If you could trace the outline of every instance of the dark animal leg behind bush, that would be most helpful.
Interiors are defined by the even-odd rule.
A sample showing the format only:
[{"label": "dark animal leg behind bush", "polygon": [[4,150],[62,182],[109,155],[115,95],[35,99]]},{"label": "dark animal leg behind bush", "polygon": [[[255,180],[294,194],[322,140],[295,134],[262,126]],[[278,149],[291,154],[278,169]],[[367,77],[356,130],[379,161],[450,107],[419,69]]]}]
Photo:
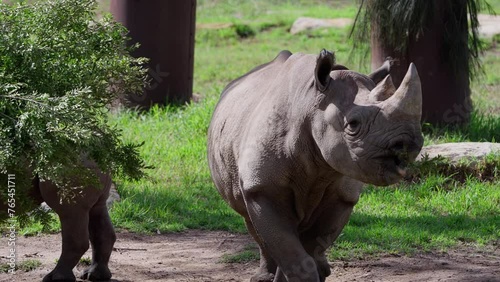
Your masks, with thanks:
[{"label": "dark animal leg behind bush", "polygon": [[81,277],[83,279],[87,279],[91,281],[96,281],[109,280],[112,276],[108,266],[108,264],[116,237],[107,209],[105,203],[107,195],[103,195],[95,206],[91,209],[90,214],[89,227],[90,239],[92,247],[92,265],[84,271]]},{"label": "dark animal leg behind bush", "polygon": [[58,212],[61,223],[62,231],[62,253],[54,270],[44,277],[43,282],[58,281],[74,281],[76,280],[72,270],[77,264],[84,253],[88,250],[89,244],[88,221],[89,223],[88,211],[80,207],[75,207],[72,209],[67,209],[64,213]]}]

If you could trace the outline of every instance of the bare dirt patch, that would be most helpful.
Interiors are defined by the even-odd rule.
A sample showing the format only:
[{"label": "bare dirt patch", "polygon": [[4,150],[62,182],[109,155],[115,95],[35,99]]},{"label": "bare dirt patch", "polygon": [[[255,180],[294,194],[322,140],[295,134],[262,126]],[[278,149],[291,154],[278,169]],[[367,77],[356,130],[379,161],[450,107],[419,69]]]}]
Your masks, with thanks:
[{"label": "bare dirt patch", "polygon": [[[186,232],[161,235],[142,235],[131,233],[119,233],[111,259],[110,266],[113,273],[113,282],[149,281],[249,281],[259,262],[225,264],[221,262],[223,254],[235,254],[254,242],[248,235],[216,231],[205,231],[191,230]],[[376,259],[331,262],[332,275],[326,281],[481,281],[479,282],[500,281],[500,250],[494,247],[480,251],[475,248],[464,248],[443,253],[424,253],[412,257],[387,255]],[[0,281],[38,281],[54,267],[60,251],[60,234],[18,238],[17,247],[18,260],[36,259],[42,262],[42,266],[30,272],[17,272],[14,276],[4,273],[0,274]],[[8,250],[6,240],[1,239],[5,244],[0,245],[0,262],[5,264]],[[77,267],[75,273],[82,271],[83,267]],[[85,256],[90,258],[90,250]]]}]

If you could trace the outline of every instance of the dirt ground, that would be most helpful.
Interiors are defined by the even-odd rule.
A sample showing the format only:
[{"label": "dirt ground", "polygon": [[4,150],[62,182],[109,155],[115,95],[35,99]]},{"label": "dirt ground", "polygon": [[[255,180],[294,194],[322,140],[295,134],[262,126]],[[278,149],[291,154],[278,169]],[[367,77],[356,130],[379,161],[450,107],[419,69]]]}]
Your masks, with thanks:
[{"label": "dirt ground", "polygon": [[[162,235],[140,235],[132,233],[119,233],[110,264],[114,282],[159,281],[249,281],[259,262],[226,264],[221,262],[223,254],[233,254],[254,243],[249,236],[218,231],[200,231],[192,230],[187,232]],[[500,250],[496,247],[482,252],[464,247],[459,250],[455,250],[445,253],[424,253],[412,257],[398,256],[384,256],[375,260],[336,261],[331,262],[332,274],[326,281],[460,281],[500,281]],[[41,266],[30,272],[18,272],[14,275],[0,273],[0,281],[38,281],[53,268],[60,251],[60,234],[22,238],[18,238],[17,245],[18,260],[36,259],[42,262]],[[0,247],[0,262],[5,264],[8,250],[5,238],[1,238],[4,243]],[[78,267],[74,273],[79,273],[82,269]],[[85,256],[90,257],[90,250]]]}]

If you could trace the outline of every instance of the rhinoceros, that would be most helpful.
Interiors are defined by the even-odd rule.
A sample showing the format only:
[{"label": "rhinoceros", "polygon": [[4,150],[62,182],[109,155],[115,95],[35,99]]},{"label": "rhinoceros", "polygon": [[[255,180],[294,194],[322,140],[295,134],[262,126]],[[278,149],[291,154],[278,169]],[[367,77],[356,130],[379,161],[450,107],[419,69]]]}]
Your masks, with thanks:
[{"label": "rhinoceros", "polygon": [[[79,190],[72,200],[62,200],[59,194],[60,189],[51,181],[41,181],[37,176],[32,182],[32,190],[30,194],[36,204],[40,204],[44,201],[59,216],[62,232],[62,252],[55,268],[43,278],[43,282],[58,281],[71,282],[76,280],[72,270],[89,247],[89,240],[92,246],[92,265],[82,273],[81,278],[93,281],[108,281],[112,276],[108,266],[109,260],[116,237],[108,212],[106,204],[112,182],[109,174],[101,172],[90,161],[85,161],[85,165],[95,171],[99,179],[98,186],[88,185]],[[2,211],[6,212],[5,199],[0,199],[0,205]]]},{"label": "rhinoceros", "polygon": [[292,281],[313,282],[324,281],[331,273],[325,252],[338,236],[348,221],[353,208],[359,198],[364,182],[380,186],[396,183],[405,176],[407,164],[415,159],[423,144],[420,122],[421,116],[421,86],[416,67],[411,64],[399,88],[394,87],[389,73],[391,61],[387,61],[382,67],[368,76],[349,70],[344,66],[336,64],[334,54],[323,49],[319,55],[306,54],[283,51],[271,62],[257,67],[229,84],[223,91],[212,117],[208,132],[208,160],[213,181],[224,200],[243,217],[249,232],[260,247],[260,267],[250,281]]}]

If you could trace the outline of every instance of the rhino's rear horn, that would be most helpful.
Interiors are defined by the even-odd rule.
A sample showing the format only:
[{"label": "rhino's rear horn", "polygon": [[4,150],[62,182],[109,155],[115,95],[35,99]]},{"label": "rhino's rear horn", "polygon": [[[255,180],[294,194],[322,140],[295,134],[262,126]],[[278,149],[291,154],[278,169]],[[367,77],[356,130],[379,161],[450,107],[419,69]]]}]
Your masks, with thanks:
[{"label": "rhino's rear horn", "polygon": [[371,92],[370,96],[370,100],[374,102],[379,102],[387,100],[390,97],[395,93],[396,89],[392,81],[392,77],[388,74],[381,82],[377,84],[377,85]]},{"label": "rhino's rear horn", "polygon": [[334,53],[323,49],[320,53],[317,59],[317,62],[315,70],[315,80],[317,89],[322,92],[326,90],[331,80],[330,73],[332,69],[335,64],[335,57]]}]

